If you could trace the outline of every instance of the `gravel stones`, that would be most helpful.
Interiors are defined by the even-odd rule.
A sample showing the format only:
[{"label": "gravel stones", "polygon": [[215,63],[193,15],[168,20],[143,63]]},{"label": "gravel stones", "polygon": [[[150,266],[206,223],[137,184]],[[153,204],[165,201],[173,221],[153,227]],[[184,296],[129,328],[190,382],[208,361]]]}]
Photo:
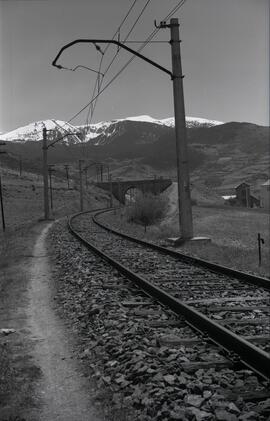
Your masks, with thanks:
[{"label": "gravel stones", "polygon": [[[54,224],[50,234],[50,245],[54,259],[54,277],[56,285],[56,301],[60,311],[68,320],[78,339],[78,347],[77,356],[80,360],[86,375],[95,379],[97,394],[108,413],[107,419],[112,420],[111,414],[120,412],[125,420],[163,420],[208,420],[223,419],[218,417],[232,416],[226,419],[250,419],[252,412],[257,413],[260,420],[267,419],[267,403],[263,406],[250,402],[248,407],[244,401],[240,405],[226,399],[218,390],[223,386],[227,388],[254,377],[252,373],[244,373],[236,374],[232,368],[210,366],[200,369],[200,363],[224,359],[216,347],[203,342],[189,346],[159,343],[156,339],[169,335],[176,337],[194,337],[194,333],[188,326],[180,327],[155,327],[150,324],[155,320],[180,320],[170,311],[151,300],[103,261],[80,246],[67,231],[64,222]],[[144,303],[148,300],[150,312],[144,312],[148,308],[144,304],[136,306],[126,304],[135,302]],[[196,364],[192,370],[185,369],[192,364]]]}]

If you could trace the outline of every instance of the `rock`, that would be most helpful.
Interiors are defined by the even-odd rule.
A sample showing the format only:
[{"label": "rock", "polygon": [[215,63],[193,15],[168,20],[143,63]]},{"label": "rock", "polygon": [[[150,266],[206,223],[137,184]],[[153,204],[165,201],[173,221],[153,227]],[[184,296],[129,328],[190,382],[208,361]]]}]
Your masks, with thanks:
[{"label": "rock", "polygon": [[193,420],[194,418],[194,416],[196,421],[208,420],[212,419],[212,414],[208,412],[204,411],[201,410],[195,407],[191,407],[186,409],[185,414],[190,418],[191,416]]},{"label": "rock", "polygon": [[144,397],[141,401],[141,404],[145,406],[149,406],[153,403],[153,399],[149,399],[148,397]]},{"label": "rock", "polygon": [[109,376],[103,376],[102,379],[103,380],[105,384],[110,384],[111,382],[111,377]]},{"label": "rock", "polygon": [[209,399],[212,395],[212,392],[208,390],[204,390],[203,392],[203,396],[205,399]]},{"label": "rock", "polygon": [[227,407],[228,411],[235,414],[239,414],[241,412],[233,402],[231,402]]},{"label": "rock", "polygon": [[202,404],[205,400],[204,398],[199,395],[187,395],[186,400],[185,400],[187,405],[193,406],[197,408],[200,408]]},{"label": "rock", "polygon": [[177,382],[181,387],[185,387],[187,385],[187,381],[185,377],[181,375],[179,376],[178,377],[178,382]]},{"label": "rock", "polygon": [[163,376],[160,372],[156,374],[152,379],[153,382],[161,382],[163,380]]},{"label": "rock", "polygon": [[168,374],[168,375],[163,376],[164,381],[169,384],[171,385],[174,384],[175,380],[175,379],[174,375],[172,375]]},{"label": "rock", "polygon": [[124,382],[125,380],[125,379],[124,375],[122,375],[118,376],[115,380],[114,379],[115,383],[120,384]]},{"label": "rock", "polygon": [[237,417],[233,414],[225,410],[221,409],[217,409],[215,412],[215,416],[217,421],[237,421]]},{"label": "rock", "polygon": [[185,414],[185,410],[179,407],[175,406],[173,410],[171,411],[170,412],[169,419],[172,420],[185,421],[186,419]]},{"label": "rock", "polygon": [[238,418],[239,421],[253,421],[258,420],[259,416],[259,414],[254,412],[255,411],[251,411],[249,412],[244,414],[239,417]]}]

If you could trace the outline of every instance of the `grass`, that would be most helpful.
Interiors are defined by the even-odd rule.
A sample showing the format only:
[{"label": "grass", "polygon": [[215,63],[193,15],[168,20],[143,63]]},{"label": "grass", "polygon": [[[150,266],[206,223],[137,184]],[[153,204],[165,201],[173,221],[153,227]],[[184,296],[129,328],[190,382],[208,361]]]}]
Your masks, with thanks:
[{"label": "grass", "polygon": [[[187,243],[177,249],[178,251],[191,255],[239,270],[246,271],[263,276],[270,277],[269,264],[269,215],[258,210],[246,209],[242,208],[193,206],[194,235],[210,237],[212,243],[201,244],[191,243]],[[175,213],[165,220],[159,225],[148,227],[146,234],[142,226],[128,223],[124,211],[122,217],[119,211],[115,214],[108,215],[104,218],[109,222],[113,222],[114,226],[139,237],[151,240],[164,242],[168,237],[175,237],[179,236],[178,225],[178,217]],[[259,267],[258,260],[258,250],[257,235],[259,231],[265,242],[262,246],[262,263]]]}]

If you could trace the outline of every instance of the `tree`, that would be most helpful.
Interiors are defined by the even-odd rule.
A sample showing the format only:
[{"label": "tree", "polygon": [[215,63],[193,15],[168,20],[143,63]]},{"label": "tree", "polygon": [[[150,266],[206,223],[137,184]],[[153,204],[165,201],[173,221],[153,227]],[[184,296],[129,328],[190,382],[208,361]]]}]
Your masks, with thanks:
[{"label": "tree", "polygon": [[146,227],[152,225],[161,221],[165,217],[167,210],[167,202],[165,198],[159,195],[153,195],[148,193],[144,194],[140,193],[141,194],[136,195],[136,199],[128,209],[128,221],[134,222],[144,226],[146,232]]}]

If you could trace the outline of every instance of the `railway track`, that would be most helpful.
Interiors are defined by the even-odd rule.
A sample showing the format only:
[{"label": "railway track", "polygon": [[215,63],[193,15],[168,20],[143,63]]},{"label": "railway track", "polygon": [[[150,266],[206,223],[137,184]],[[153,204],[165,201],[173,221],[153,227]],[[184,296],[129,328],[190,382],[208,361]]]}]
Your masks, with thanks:
[{"label": "railway track", "polygon": [[[217,360],[195,362],[196,369],[211,365],[216,367],[233,366],[236,370],[243,369],[243,364],[258,374],[263,381],[269,381],[269,296],[270,282],[266,279],[239,272],[200,260],[181,255],[177,252],[117,233],[104,225],[99,219],[102,212],[75,214],[69,221],[69,228],[72,234],[81,241],[84,245],[98,254],[143,289],[146,295],[139,294],[132,299],[124,300],[122,304],[138,317],[144,317],[151,326],[170,332],[169,336],[160,335],[160,343],[176,348],[182,345],[203,344],[217,344],[222,347],[222,351]],[[174,315],[163,320],[154,308],[157,302],[165,308],[170,309]],[[179,327],[187,324],[193,330],[185,336]],[[270,396],[268,391],[259,390],[257,396]],[[194,336],[194,330],[200,333]],[[227,358],[220,358],[221,354]]]}]

